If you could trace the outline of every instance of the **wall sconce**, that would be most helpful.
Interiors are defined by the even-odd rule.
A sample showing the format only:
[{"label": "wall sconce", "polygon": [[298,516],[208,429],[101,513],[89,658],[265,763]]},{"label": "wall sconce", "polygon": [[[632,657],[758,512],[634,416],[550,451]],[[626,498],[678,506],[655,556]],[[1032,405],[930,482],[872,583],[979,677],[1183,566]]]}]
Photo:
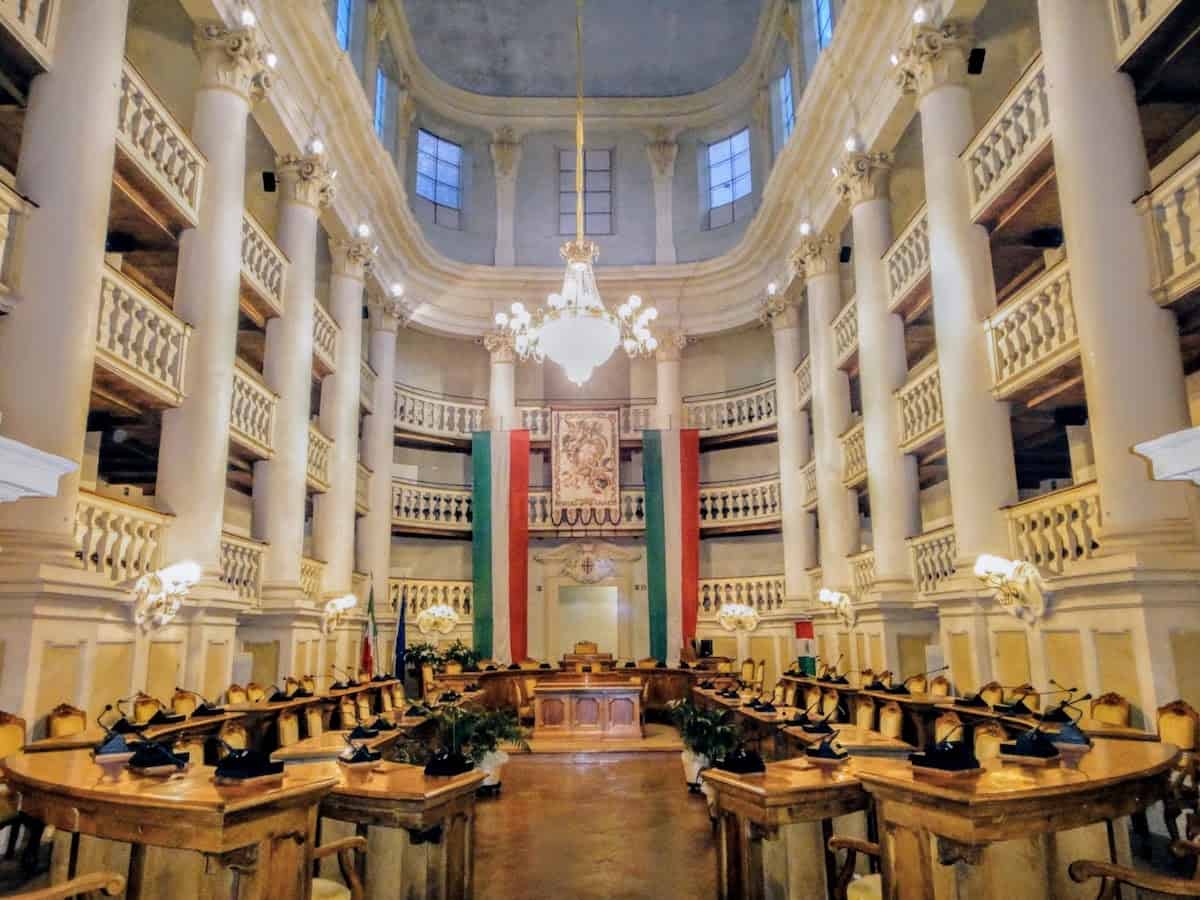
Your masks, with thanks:
[{"label": "wall sconce", "polygon": [[449,634],[459,622],[458,613],[451,607],[443,603],[438,603],[420,611],[417,617],[417,627],[422,634],[429,634],[435,632],[442,634]]},{"label": "wall sconce", "polygon": [[759,615],[756,609],[748,604],[734,602],[721,605],[717,613],[717,619],[722,628],[730,632],[741,631],[753,631],[759,623]]},{"label": "wall sconce", "polygon": [[322,622],[322,632],[329,635],[341,622],[347,613],[357,605],[359,599],[351,593],[343,596],[331,599],[325,604]]},{"label": "wall sconce", "polygon": [[201,571],[200,565],[193,561],[184,561],[141,576],[133,587],[134,610],[133,615],[134,622],[146,630],[155,630],[168,624],[175,618],[189,591],[200,579]]},{"label": "wall sconce", "polygon": [[845,593],[828,588],[822,588],[818,594],[818,602],[831,608],[846,627],[853,627],[856,621],[856,615],[851,598]]},{"label": "wall sconce", "polygon": [[1018,619],[1027,618],[1034,622],[1045,614],[1050,593],[1037,567],[1025,561],[1013,560],[988,554],[981,554],[976,561],[973,573],[994,591],[994,599],[1008,612]]}]

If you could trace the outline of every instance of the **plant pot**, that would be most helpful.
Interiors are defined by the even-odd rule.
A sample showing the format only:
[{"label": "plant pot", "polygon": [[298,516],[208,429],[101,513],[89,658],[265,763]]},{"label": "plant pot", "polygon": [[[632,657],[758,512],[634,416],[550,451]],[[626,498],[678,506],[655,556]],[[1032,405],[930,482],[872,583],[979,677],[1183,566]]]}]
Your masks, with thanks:
[{"label": "plant pot", "polygon": [[446,662],[444,670],[446,675],[457,675],[463,673],[463,667],[461,663],[455,662]]},{"label": "plant pot", "polygon": [[709,816],[711,820],[715,823],[717,818],[716,811],[716,791],[710,784],[701,778],[699,790],[705,798],[708,806]]},{"label": "plant pot", "polygon": [[686,781],[690,790],[694,792],[699,791],[700,779],[700,771],[710,765],[708,757],[685,748],[681,753],[681,757]]},{"label": "plant pot", "polygon": [[490,794],[498,793],[500,788],[502,769],[504,765],[510,758],[508,753],[502,750],[486,753],[476,764],[478,769],[485,773],[485,778],[480,787]]}]

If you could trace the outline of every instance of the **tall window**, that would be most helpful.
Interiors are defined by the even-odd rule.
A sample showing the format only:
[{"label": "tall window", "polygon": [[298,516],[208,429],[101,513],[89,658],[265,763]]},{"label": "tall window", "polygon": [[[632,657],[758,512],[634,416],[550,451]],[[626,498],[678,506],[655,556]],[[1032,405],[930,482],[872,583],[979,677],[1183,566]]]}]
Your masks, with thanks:
[{"label": "tall window", "polygon": [[736,201],[750,195],[752,187],[749,132],[748,128],[707,146],[708,197],[709,201],[709,227],[713,228],[728,224],[734,220]]},{"label": "tall window", "polygon": [[790,65],[778,80],[777,85],[777,94],[779,106],[780,139],[779,144],[781,148],[785,144],[794,130],[795,120],[795,108],[793,99],[791,71]]},{"label": "tall window", "polygon": [[387,115],[388,89],[388,78],[382,66],[378,66],[376,71],[375,90],[374,123],[374,130],[379,137],[383,139]]},{"label": "tall window", "polygon": [[[612,234],[612,149],[584,149],[584,234],[599,235]],[[575,150],[559,150],[559,234],[573,235],[576,230]]]},{"label": "tall window", "polygon": [[335,27],[335,32],[338,43],[343,51],[348,51],[350,46],[351,24],[353,9],[353,0],[336,0]]},{"label": "tall window", "polygon": [[815,28],[818,49],[824,49],[831,41],[833,33],[833,13],[832,6],[833,0],[813,0]]},{"label": "tall window", "polygon": [[434,205],[434,222],[458,228],[458,214],[461,209],[461,177],[462,147],[422,129],[418,131],[416,190],[416,195],[429,201]]}]

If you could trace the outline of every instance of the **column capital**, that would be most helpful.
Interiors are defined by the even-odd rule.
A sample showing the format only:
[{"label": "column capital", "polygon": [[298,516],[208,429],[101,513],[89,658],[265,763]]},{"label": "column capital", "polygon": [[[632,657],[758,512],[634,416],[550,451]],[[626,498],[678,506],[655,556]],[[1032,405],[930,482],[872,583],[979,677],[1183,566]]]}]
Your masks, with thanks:
[{"label": "column capital", "polygon": [[284,189],[285,202],[305,204],[319,210],[329,205],[335,197],[334,172],[328,165],[322,155],[285,155],[276,159],[276,168],[279,179]]},{"label": "column capital", "polygon": [[683,350],[689,342],[688,337],[681,331],[672,331],[663,335],[655,352],[656,363],[669,362],[680,362]]},{"label": "column capital", "polygon": [[363,281],[372,267],[376,247],[372,241],[358,238],[346,240],[331,239],[329,243],[332,260],[332,268],[333,274]]},{"label": "column capital", "polygon": [[669,129],[663,126],[659,126],[655,130],[653,138],[647,145],[647,151],[652,167],[652,174],[655,179],[667,179],[673,177],[678,150],[678,143],[672,139]]},{"label": "column capital", "polygon": [[368,303],[370,330],[394,334],[407,323],[410,313],[401,299],[389,298],[374,298]]},{"label": "column capital", "polygon": [[846,204],[852,209],[862,203],[882,198],[888,199],[888,183],[893,160],[892,155],[888,153],[869,153],[858,151],[846,153],[834,179],[834,191],[840,201]]},{"label": "column capital", "polygon": [[252,103],[261,99],[273,83],[272,67],[268,63],[268,47],[256,28],[231,29],[219,24],[198,25],[193,34],[194,47],[201,60],[201,86],[206,89],[218,89],[232,91]]},{"label": "column capital", "polygon": [[919,98],[940,87],[965,84],[967,54],[970,48],[970,35],[966,28],[956,23],[947,23],[939,26],[913,25],[909,33],[908,42],[897,50],[893,57],[896,70],[897,83],[903,92],[917,94]]},{"label": "column capital", "polygon": [[817,276],[836,273],[837,261],[837,249],[836,242],[832,235],[822,234],[811,236],[803,240],[792,255],[792,263],[796,272],[803,275],[806,279]]},{"label": "column capital", "polygon": [[515,363],[516,359],[514,336],[506,331],[493,331],[484,335],[482,341],[490,355],[492,363]]},{"label": "column capital", "polygon": [[760,309],[759,318],[764,325],[770,325],[773,331],[778,331],[800,327],[801,320],[800,311],[798,305],[784,294],[779,294],[767,298]]},{"label": "column capital", "polygon": [[512,127],[508,126],[503,126],[495,132],[490,147],[493,164],[494,174],[497,179],[511,179],[516,177],[520,161],[522,148],[521,144]]}]

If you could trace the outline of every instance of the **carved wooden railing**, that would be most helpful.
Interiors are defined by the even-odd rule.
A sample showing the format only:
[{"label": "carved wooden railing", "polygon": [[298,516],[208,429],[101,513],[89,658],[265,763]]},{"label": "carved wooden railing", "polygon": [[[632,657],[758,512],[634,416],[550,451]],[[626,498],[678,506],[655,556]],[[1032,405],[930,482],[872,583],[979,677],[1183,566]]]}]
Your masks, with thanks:
[{"label": "carved wooden railing", "polygon": [[1078,333],[1073,305],[1068,260],[1063,260],[1025,286],[985,321],[993,375],[993,392],[999,399],[1006,399],[1079,356]]},{"label": "carved wooden railing", "polygon": [[74,536],[77,556],[85,570],[105,575],[113,584],[130,581],[163,566],[162,550],[166,531],[173,517],[150,509],[81,489],[77,500]]},{"label": "carved wooden railing", "polygon": [[7,313],[13,308],[12,296],[19,286],[19,272],[21,239],[24,231],[24,218],[29,208],[29,204],[4,181],[5,173],[0,167],[0,313]]},{"label": "carved wooden railing", "polygon": [[957,548],[954,527],[950,524],[908,539],[914,581],[919,593],[928,593],[937,590],[945,580],[953,575]]},{"label": "carved wooden railing", "polygon": [[785,578],[781,574],[724,578],[709,578],[699,580],[699,613],[704,618],[714,620],[722,604],[737,603],[751,606],[761,613],[773,612],[782,608],[786,600]]},{"label": "carved wooden railing", "polygon": [[394,524],[418,527],[422,530],[449,531],[469,531],[471,527],[472,505],[472,493],[470,488],[419,483],[393,478],[392,487],[392,520]]},{"label": "carved wooden railing", "polygon": [[363,359],[360,368],[360,406],[369,413],[374,413],[374,393],[377,377],[375,370]]},{"label": "carved wooden railing", "polygon": [[1146,226],[1152,253],[1155,298],[1161,305],[1168,305],[1200,291],[1200,152],[1151,192],[1137,201]]},{"label": "carved wooden railing", "polygon": [[1096,482],[1089,482],[1036,497],[1005,509],[1013,558],[1028,561],[1044,571],[1056,575],[1062,575],[1076,560],[1092,558],[1098,548],[1101,518],[1099,489]]},{"label": "carved wooden railing", "polygon": [[869,590],[876,580],[876,566],[874,550],[868,549],[847,557],[850,565],[852,579],[855,590],[860,594]]},{"label": "carved wooden railing", "polygon": [[473,584],[471,580],[389,578],[389,599],[398,612],[401,604],[405,604],[410,629],[414,626],[414,618],[423,610],[437,604],[445,605],[455,610],[460,618],[460,624],[471,621],[473,602]]},{"label": "carved wooden railing", "polygon": [[801,483],[802,487],[801,504],[806,511],[816,508],[818,502],[817,481],[816,460],[814,459],[801,469]]},{"label": "carved wooden railing", "polygon": [[896,392],[901,424],[900,449],[908,453],[913,453],[944,432],[944,414],[942,401],[940,372],[935,351],[914,366],[905,385]]},{"label": "carved wooden railing", "polygon": [[101,294],[96,335],[96,364],[153,399],[154,405],[177,406],[182,402],[188,341],[192,328],[114,268],[105,266],[101,275]]},{"label": "carved wooden railing", "polygon": [[1194,0],[1109,0],[1110,15],[1117,49],[1117,64],[1123,64],[1146,40],[1153,33],[1172,11],[1183,4],[1194,2]]},{"label": "carved wooden railing", "polygon": [[309,436],[307,455],[307,466],[306,477],[309,488],[316,492],[323,492],[328,491],[330,484],[330,459],[332,452],[333,441],[322,433],[316,425],[310,422],[308,430]]},{"label": "carved wooden railing", "polygon": [[320,604],[323,600],[323,578],[327,562],[307,557],[302,557],[300,567],[300,587],[307,598],[311,601]]},{"label": "carved wooden railing", "polygon": [[888,278],[888,309],[894,312],[901,307],[909,296],[930,274],[930,264],[927,210],[924,204],[882,257]]},{"label": "carved wooden railing", "polygon": [[43,69],[49,69],[53,56],[53,48],[59,5],[59,0],[0,0],[0,23],[41,65]]},{"label": "carved wooden railing", "polygon": [[221,582],[233,588],[242,600],[256,603],[261,599],[262,591],[263,563],[268,544],[248,538],[224,532],[221,537],[220,550]]},{"label": "carved wooden railing", "polygon": [[805,409],[811,404],[813,387],[811,363],[811,356],[807,354],[795,370],[794,375],[796,381],[797,395],[797,404],[800,409]]},{"label": "carved wooden railing", "polygon": [[263,459],[270,458],[274,452],[273,440],[278,396],[268,388],[251,366],[238,358],[234,371],[230,426],[232,439],[255,458]]},{"label": "carved wooden railing", "polygon": [[841,435],[840,440],[843,458],[843,483],[850,488],[856,487],[866,481],[867,475],[867,460],[866,456],[864,422],[859,421]]},{"label": "carved wooden railing", "polygon": [[833,320],[832,325],[834,336],[835,362],[839,368],[852,368],[851,362],[856,357],[858,350],[858,334],[857,305],[856,298],[851,298]]},{"label": "carved wooden railing", "polygon": [[702,436],[711,436],[733,434],[774,426],[777,419],[776,391],[774,381],[715,395],[694,396],[684,400],[684,417],[687,427],[700,429]]},{"label": "carved wooden railing", "polygon": [[289,260],[250,212],[244,212],[242,221],[241,278],[243,285],[255,294],[259,301],[255,306],[264,319],[284,314],[284,287]]},{"label": "carved wooden railing", "polygon": [[404,431],[432,436],[456,438],[469,438],[473,431],[483,430],[486,426],[486,402],[477,399],[444,397],[431,394],[402,385],[396,384],[394,398],[394,418],[396,427]]},{"label": "carved wooden railing", "polygon": [[200,198],[206,160],[190,139],[186,129],[172,115],[131,63],[125,61],[122,71],[116,140],[118,151],[132,162],[140,173],[168,202],[182,221],[193,227],[198,223]]},{"label": "carved wooden railing", "polygon": [[780,520],[782,499],[778,475],[719,484],[700,485],[700,523],[702,528],[708,528],[772,523]]},{"label": "carved wooden railing", "polygon": [[1035,158],[1048,151],[1051,139],[1046,81],[1040,53],[1030,64],[1004,100],[962,155],[966,167],[971,199],[971,213],[976,222],[980,220]]},{"label": "carved wooden railing", "polygon": [[356,512],[361,515],[365,515],[370,510],[370,487],[373,471],[359,461],[356,468],[355,500]]},{"label": "carved wooden railing", "polygon": [[336,371],[337,361],[337,340],[339,329],[332,317],[318,301],[314,305],[314,331],[313,356],[314,366],[321,375],[326,375]]}]

